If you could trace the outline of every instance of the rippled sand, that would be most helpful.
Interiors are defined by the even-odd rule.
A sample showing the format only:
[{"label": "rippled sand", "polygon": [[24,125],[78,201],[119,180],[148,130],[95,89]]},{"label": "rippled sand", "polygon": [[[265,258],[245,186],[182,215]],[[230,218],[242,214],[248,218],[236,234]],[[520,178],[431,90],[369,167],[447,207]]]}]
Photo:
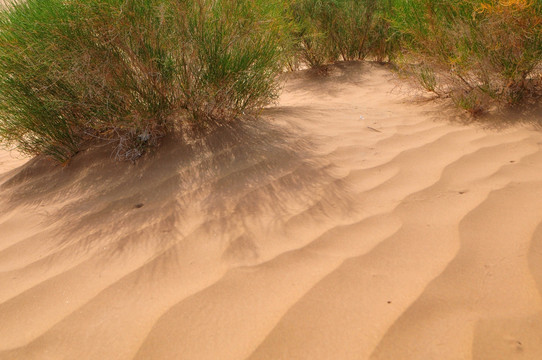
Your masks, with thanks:
[{"label": "rippled sand", "polygon": [[19,160],[0,152],[0,359],[402,359],[542,359],[542,135],[524,114],[521,125],[490,129],[481,125],[461,125],[461,116],[444,102],[415,101],[407,85],[395,79],[388,67],[354,63],[332,67],[326,78],[308,71],[288,75],[279,104],[263,111],[263,120],[219,129],[199,143],[181,144],[173,138],[165,139],[162,148],[135,164],[113,162],[110,148],[97,148],[78,155],[66,167],[58,166],[45,159]]}]

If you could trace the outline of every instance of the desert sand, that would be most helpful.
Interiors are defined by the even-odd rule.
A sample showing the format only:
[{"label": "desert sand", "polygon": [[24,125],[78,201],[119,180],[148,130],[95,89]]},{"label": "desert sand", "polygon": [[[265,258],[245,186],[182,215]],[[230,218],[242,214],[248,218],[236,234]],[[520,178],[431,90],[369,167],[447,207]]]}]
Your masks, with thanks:
[{"label": "desert sand", "polygon": [[279,102],[262,112],[260,120],[216,130],[203,141],[181,145],[174,137],[164,139],[162,147],[134,164],[112,160],[110,146],[88,149],[63,167],[41,157],[28,160],[0,152],[0,359],[383,359],[390,360],[413,359],[542,359],[542,132],[534,125],[534,114],[518,115],[519,124],[509,125],[498,115],[471,125],[444,100],[425,101],[384,65],[352,63],[336,65],[324,77],[309,70],[287,75]]}]

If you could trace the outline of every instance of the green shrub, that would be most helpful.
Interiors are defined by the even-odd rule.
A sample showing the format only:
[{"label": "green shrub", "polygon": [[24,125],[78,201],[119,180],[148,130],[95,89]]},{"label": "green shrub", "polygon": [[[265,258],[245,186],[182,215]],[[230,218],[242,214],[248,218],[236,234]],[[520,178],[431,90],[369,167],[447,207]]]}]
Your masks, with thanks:
[{"label": "green shrub", "polygon": [[[542,1],[538,0],[427,0],[415,1],[397,0],[396,5],[398,10],[393,20],[394,27],[403,34],[404,45],[409,51],[409,59],[420,62],[440,75],[436,78],[445,83],[438,85],[449,93],[473,94],[481,103],[487,103],[490,99],[511,104],[517,103],[529,95],[533,95],[533,82],[539,81],[540,67],[542,63]],[[427,78],[420,78],[425,82]]]},{"label": "green shrub", "polygon": [[395,58],[400,49],[400,34],[392,26],[392,19],[394,18],[396,9],[394,3],[395,0],[379,0],[377,4],[376,10],[374,14],[373,21],[369,34],[368,43],[368,55],[372,57],[378,62],[382,63],[386,61],[392,62]]},{"label": "green shrub", "polygon": [[243,0],[245,1],[224,0],[222,1],[194,1],[184,19],[182,14],[176,18],[181,21],[177,24],[186,34],[189,40],[179,45],[179,55],[182,65],[179,70],[181,89],[186,109],[194,120],[205,127],[218,122],[236,118],[246,111],[263,107],[277,95],[276,75],[284,69],[288,39],[283,29],[284,25],[277,13],[278,8],[272,3],[265,5],[265,1]]},{"label": "green shrub", "polygon": [[300,61],[312,67],[316,67],[339,60],[363,60],[369,55],[374,55],[379,61],[383,61],[394,49],[390,44],[390,28],[387,16],[392,7],[392,1],[362,0],[293,0],[289,3],[291,20],[295,25],[294,37],[298,46]]},{"label": "green shrub", "polygon": [[96,138],[117,142],[117,157],[132,159],[139,157],[148,146],[156,144],[159,137],[173,129],[193,125],[204,128],[237,118],[245,111],[257,109],[274,99],[277,93],[276,76],[283,66],[284,30],[266,2],[246,0],[96,0],[90,1],[26,0],[13,3],[0,13],[0,138],[29,154],[47,154],[63,162],[78,151],[84,141]]}]

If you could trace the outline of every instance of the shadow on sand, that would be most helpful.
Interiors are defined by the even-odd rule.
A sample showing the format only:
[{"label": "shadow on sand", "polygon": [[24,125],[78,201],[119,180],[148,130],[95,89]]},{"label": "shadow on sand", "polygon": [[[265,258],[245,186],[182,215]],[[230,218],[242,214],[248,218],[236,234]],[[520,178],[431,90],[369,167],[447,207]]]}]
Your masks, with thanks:
[{"label": "shadow on sand", "polygon": [[251,120],[220,127],[196,141],[178,135],[165,138],[160,147],[133,164],[111,160],[112,149],[107,146],[90,149],[77,155],[67,166],[62,167],[40,157],[34,159],[12,173],[0,187],[0,192],[5,193],[7,212],[22,207],[43,215],[42,227],[52,229],[48,241],[61,253],[81,254],[103,244],[106,237],[110,256],[118,256],[142,246],[165,250],[189,237],[218,240],[223,248],[225,259],[235,261],[235,257],[256,258],[258,245],[254,238],[284,227],[293,218],[307,212],[312,217],[340,216],[352,210],[347,187],[341,179],[333,175],[333,167],[315,155],[313,144],[297,129],[260,120]]}]

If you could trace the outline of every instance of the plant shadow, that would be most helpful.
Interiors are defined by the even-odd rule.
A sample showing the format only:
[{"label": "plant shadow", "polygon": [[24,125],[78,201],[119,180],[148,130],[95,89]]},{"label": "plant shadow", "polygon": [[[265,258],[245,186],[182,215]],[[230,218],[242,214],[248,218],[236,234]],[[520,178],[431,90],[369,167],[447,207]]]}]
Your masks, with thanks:
[{"label": "plant shadow", "polygon": [[258,260],[258,250],[270,236],[288,238],[288,231],[303,217],[317,222],[329,217],[340,217],[354,210],[347,184],[333,172],[333,166],[313,152],[314,145],[300,130],[260,119],[251,119],[218,127],[197,140],[180,133],[163,139],[161,146],[134,164],[114,161],[111,157],[112,146],[93,147],[79,154],[66,166],[57,165],[42,157],[34,158],[13,173],[0,187],[0,192],[6,195],[6,212],[24,210],[42,214],[42,228],[50,230],[44,236],[27,238],[25,242],[39,241],[48,244],[48,255],[39,261],[53,265],[59,258],[74,257],[102,251],[103,262],[145,249],[164,254],[163,261],[177,261],[179,244],[208,242],[225,261],[231,263],[249,263]]}]

